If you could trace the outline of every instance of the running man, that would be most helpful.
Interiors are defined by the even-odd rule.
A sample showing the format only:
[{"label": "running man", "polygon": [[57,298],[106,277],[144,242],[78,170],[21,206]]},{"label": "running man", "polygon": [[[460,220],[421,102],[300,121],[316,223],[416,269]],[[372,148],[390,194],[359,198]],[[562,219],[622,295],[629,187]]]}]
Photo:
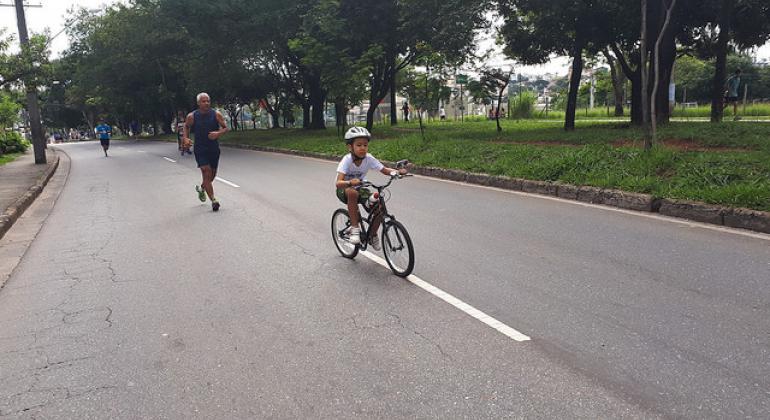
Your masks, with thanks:
[{"label": "running man", "polygon": [[100,120],[100,124],[95,127],[95,130],[99,137],[102,148],[103,148],[105,157],[109,157],[107,151],[109,147],[110,141],[110,136],[112,133],[111,127],[105,123],[104,119]]},{"label": "running man", "polygon": [[219,211],[220,204],[214,195],[213,186],[213,181],[216,177],[220,154],[219,141],[220,136],[229,131],[221,113],[212,109],[209,95],[205,93],[198,93],[197,98],[198,109],[187,115],[184,127],[183,145],[189,148],[192,143],[190,136],[190,130],[194,134],[195,142],[194,153],[197,163],[202,175],[202,184],[195,187],[200,201],[205,203],[207,194],[211,202],[213,211]]}]

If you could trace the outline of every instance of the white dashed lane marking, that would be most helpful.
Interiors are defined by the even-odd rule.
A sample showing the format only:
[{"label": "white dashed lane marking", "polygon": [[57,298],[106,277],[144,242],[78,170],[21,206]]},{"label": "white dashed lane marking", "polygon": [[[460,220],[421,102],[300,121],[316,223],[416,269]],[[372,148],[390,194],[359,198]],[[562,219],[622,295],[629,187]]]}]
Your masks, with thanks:
[{"label": "white dashed lane marking", "polygon": [[240,186],[232,182],[219,177],[216,177],[215,180],[217,180],[221,182],[231,186],[235,188],[240,188]]}]

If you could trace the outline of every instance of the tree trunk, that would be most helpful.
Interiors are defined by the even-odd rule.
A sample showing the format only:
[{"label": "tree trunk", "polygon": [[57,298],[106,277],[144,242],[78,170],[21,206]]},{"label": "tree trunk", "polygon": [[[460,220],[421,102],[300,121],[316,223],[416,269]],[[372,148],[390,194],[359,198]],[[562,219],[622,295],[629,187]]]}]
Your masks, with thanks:
[{"label": "tree trunk", "polygon": [[[390,121],[391,125],[397,125],[398,121],[397,120],[397,115],[396,92],[396,79],[395,75],[391,78],[390,85],[390,100],[391,104],[390,111]],[[395,57],[392,64],[393,68],[395,68]]]},{"label": "tree trunk", "polygon": [[650,150],[652,146],[652,141],[649,123],[650,119],[649,96],[649,87],[648,78],[649,78],[647,40],[648,35],[647,20],[647,0],[641,0],[641,11],[642,15],[641,26],[640,53],[641,57],[640,61],[641,81],[641,94],[642,116],[642,122],[644,134],[644,150]]},{"label": "tree trunk", "polygon": [[[669,99],[669,87],[676,58],[676,47],[675,32],[671,23],[666,24],[665,19],[669,20],[674,19],[673,15],[668,16],[666,7],[663,7],[661,11],[662,16],[660,33],[658,36],[660,40],[659,51],[659,55],[653,59],[653,64],[659,71],[657,82],[652,84],[657,90],[656,95],[653,96],[656,106],[656,124],[667,124],[670,120],[671,109]],[[672,2],[670,7],[675,7],[676,2]]]},{"label": "tree trunk", "polygon": [[[654,53],[655,60],[653,89],[652,94],[652,114],[651,125],[653,142],[657,137],[658,109],[665,110],[664,114],[666,122],[668,122],[668,81],[669,77],[661,77],[661,54],[660,56],[661,45],[668,32],[673,32],[668,30],[672,12],[676,5],[676,0],[671,0],[671,3],[665,7],[666,11],[665,19],[655,42]],[[666,78],[666,82],[663,96],[665,100],[664,107],[658,108],[659,98],[658,94],[661,82]]]},{"label": "tree trunk", "polygon": [[624,115],[624,103],[625,79],[623,74],[615,60],[606,48],[603,52],[609,64],[614,96],[615,107],[614,116],[619,117]]},{"label": "tree trunk", "polygon": [[310,126],[310,129],[326,129],[324,114],[324,106],[326,98],[326,94],[321,85],[320,75],[311,79],[309,84],[310,86],[310,96],[309,98],[312,109],[312,118]]},{"label": "tree trunk", "polygon": [[[505,83],[505,85],[502,85],[499,90],[498,97],[496,113],[496,119],[497,131],[499,134],[502,130],[499,120],[500,116],[500,108],[504,89],[507,87],[508,83]],[[510,73],[509,75],[509,81],[510,79]]]},{"label": "tree trunk", "polygon": [[733,2],[728,0],[722,0],[719,19],[719,24],[720,30],[717,45],[715,70],[712,88],[711,122],[721,122],[723,118],[724,102],[724,85],[727,73],[726,68],[726,61],[728,45],[730,36],[731,18],[730,13]]},{"label": "tree trunk", "polygon": [[337,127],[345,127],[347,122],[346,116],[347,110],[345,104],[343,100],[337,100],[334,105],[335,107],[335,117]]},{"label": "tree trunk", "polygon": [[280,112],[276,110],[268,110],[269,115],[270,114],[272,122],[272,129],[276,129],[280,128]]},{"label": "tree trunk", "polygon": [[311,116],[311,106],[309,102],[304,102],[302,103],[303,115],[303,129],[308,129],[310,128]]},{"label": "tree trunk", "polygon": [[565,117],[564,129],[567,131],[573,131],[575,128],[575,117],[577,102],[578,91],[583,68],[583,57],[582,59],[583,43],[580,38],[576,39],[572,53],[573,62],[572,63],[568,96],[567,107]]}]

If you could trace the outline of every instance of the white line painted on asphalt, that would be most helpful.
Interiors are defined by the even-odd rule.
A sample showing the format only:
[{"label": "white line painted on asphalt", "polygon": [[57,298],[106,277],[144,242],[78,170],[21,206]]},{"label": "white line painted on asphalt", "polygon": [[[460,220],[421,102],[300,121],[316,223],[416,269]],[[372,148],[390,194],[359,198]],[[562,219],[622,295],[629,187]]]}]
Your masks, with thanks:
[{"label": "white line painted on asphalt", "polygon": [[215,179],[221,182],[231,186],[235,188],[240,188],[240,186],[234,183],[219,177],[215,177]]},{"label": "white line painted on asphalt", "polygon": [[163,158],[168,161],[174,163],[176,163],[176,161],[170,158],[164,156]]},{"label": "white line painted on asphalt", "polygon": [[142,150],[138,150],[139,153],[148,153],[146,151]]},{"label": "white line painted on asphalt", "polygon": [[[508,326],[479,310],[421,279],[415,275],[409,275],[406,279],[415,285],[450,304],[468,315],[478,320],[508,337],[518,342],[529,341],[530,337]],[[384,267],[390,269],[386,261],[380,257],[367,251],[361,251],[362,255]]]},{"label": "white line painted on asphalt", "polygon": [[495,187],[472,184],[420,175],[414,175],[416,177],[468,187],[479,188],[517,195],[553,201],[585,207],[598,209],[653,219],[687,226],[700,228],[739,235],[763,240],[770,241],[770,235],[762,233],[698,222],[680,219],[652,213],[640,212],[596,204],[570,200],[558,197],[547,196],[519,191],[508,190]]}]

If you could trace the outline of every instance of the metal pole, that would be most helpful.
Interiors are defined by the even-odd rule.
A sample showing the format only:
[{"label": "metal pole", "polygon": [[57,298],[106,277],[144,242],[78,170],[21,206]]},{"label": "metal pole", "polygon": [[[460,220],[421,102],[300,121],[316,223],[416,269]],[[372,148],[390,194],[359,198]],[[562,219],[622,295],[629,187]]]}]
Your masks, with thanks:
[{"label": "metal pole", "polygon": [[[25,80],[26,93],[27,99],[27,107],[29,115],[35,161],[36,164],[47,164],[45,150],[46,147],[40,120],[40,114],[36,86],[30,81]],[[21,48],[23,50],[29,46],[29,39],[27,30],[23,0],[15,0],[17,19]]]}]

